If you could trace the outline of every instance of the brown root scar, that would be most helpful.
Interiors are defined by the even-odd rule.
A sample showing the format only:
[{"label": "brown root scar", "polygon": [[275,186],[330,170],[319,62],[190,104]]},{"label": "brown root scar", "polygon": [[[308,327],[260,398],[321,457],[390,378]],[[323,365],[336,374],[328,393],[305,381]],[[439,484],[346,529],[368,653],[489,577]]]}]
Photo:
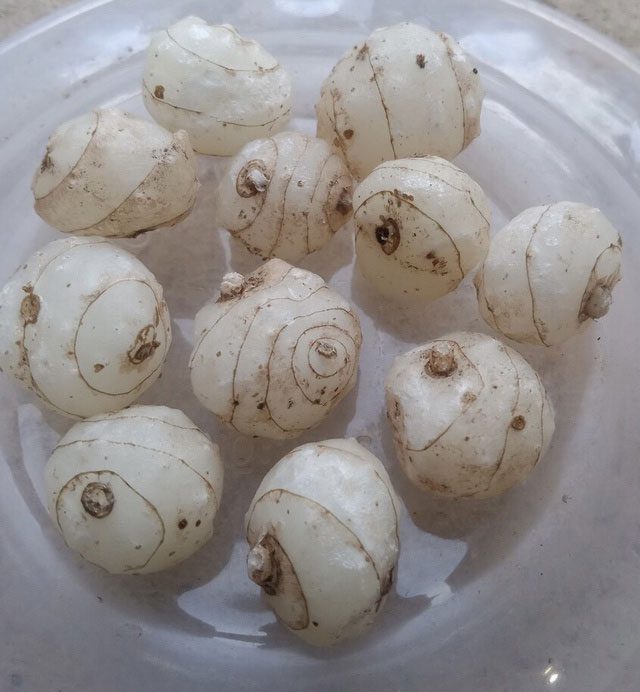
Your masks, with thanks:
[{"label": "brown root scar", "polygon": [[111,512],[115,503],[115,496],[110,486],[104,483],[98,482],[90,482],[84,489],[81,496],[81,503],[86,512],[91,516],[99,519],[108,516]]},{"label": "brown root scar", "polygon": [[39,296],[33,293],[31,288],[28,288],[27,294],[22,300],[20,308],[20,314],[25,324],[35,324],[38,318],[41,306],[41,302]]},{"label": "brown root scar", "polygon": [[320,341],[316,346],[316,350],[319,355],[326,358],[333,358],[337,357],[337,351],[335,347],[330,344],[326,342]]},{"label": "brown root scar", "polygon": [[156,329],[154,325],[150,324],[140,330],[133,345],[127,354],[129,361],[135,365],[139,365],[151,357],[152,357],[156,349],[161,345],[156,339]]},{"label": "brown root scar", "polygon": [[54,166],[53,160],[51,159],[49,146],[48,145],[46,151],[41,163],[40,168],[40,173],[44,173],[48,170],[52,169]]},{"label": "brown root scar", "polygon": [[524,429],[526,425],[526,421],[524,417],[520,415],[514,417],[511,423],[511,427],[515,430],[520,431]]},{"label": "brown root scar", "polygon": [[427,352],[425,370],[427,374],[433,377],[447,377],[453,374],[457,368],[457,364],[453,350],[447,345],[443,344],[432,348]]},{"label": "brown root scar", "polygon": [[284,620],[285,624],[292,630],[302,630],[309,626],[309,616],[307,603],[294,567],[289,557],[276,537],[270,533],[265,533],[250,550],[247,561],[248,574],[250,579],[260,586],[270,596],[285,596],[292,606]]},{"label": "brown root scar", "polygon": [[265,164],[262,160],[254,159],[245,164],[238,174],[236,181],[236,191],[242,198],[247,198],[266,191],[270,182],[270,177]]},{"label": "brown root scar", "polygon": [[352,208],[352,193],[350,187],[344,187],[338,199],[336,206],[336,210],[341,214],[345,216],[351,212]]},{"label": "brown root scar", "polygon": [[375,228],[375,237],[381,248],[385,254],[389,255],[393,254],[399,245],[400,241],[400,233],[398,224],[394,219],[381,217],[382,223]]}]

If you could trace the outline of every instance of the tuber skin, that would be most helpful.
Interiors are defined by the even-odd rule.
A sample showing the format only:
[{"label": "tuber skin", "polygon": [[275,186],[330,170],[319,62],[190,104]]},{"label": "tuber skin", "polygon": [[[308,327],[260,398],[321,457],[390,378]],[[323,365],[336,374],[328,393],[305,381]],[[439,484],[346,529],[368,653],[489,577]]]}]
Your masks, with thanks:
[{"label": "tuber skin", "polygon": [[159,406],[135,406],[124,410],[88,419],[74,425],[59,442],[45,468],[45,483],[49,514],[61,532],[68,547],[90,562],[114,574],[145,574],[166,569],[186,559],[208,541],[213,532],[213,522],[222,497],[224,471],[218,448],[181,411]]},{"label": "tuber skin", "polygon": [[234,155],[250,140],[267,136],[282,129],[288,121],[291,107],[291,80],[278,61],[256,42],[242,37],[231,25],[212,25],[197,17],[189,15],[153,36],[148,50],[143,82],[143,97],[147,109],[154,119],[169,130],[184,129],[189,133],[194,149],[202,154]]},{"label": "tuber skin", "polygon": [[352,178],[343,160],[326,142],[300,133],[284,132],[267,139],[256,140],[246,145],[231,162],[228,170],[219,183],[216,194],[217,223],[228,230],[246,246],[249,251],[265,259],[276,257],[292,263],[325,246],[333,236],[351,217]]},{"label": "tuber skin", "polygon": [[14,275],[0,292],[0,370],[18,379],[25,387],[34,391],[48,407],[72,418],[82,418],[122,408],[131,404],[158,379],[171,342],[170,317],[161,286],[150,271],[133,255],[101,238],[68,237],[50,243],[35,253]]},{"label": "tuber skin", "polygon": [[386,297],[401,302],[413,301],[430,302],[455,289],[468,273],[484,259],[488,248],[491,213],[488,202],[480,186],[464,172],[442,158],[429,156],[421,158],[401,159],[382,163],[356,187],[353,201],[356,230],[356,261],[358,269],[373,287]]},{"label": "tuber skin", "polygon": [[187,133],[181,129],[172,134],[160,126],[114,109],[104,109],[87,114],[61,125],[50,137],[43,160],[34,176],[32,187],[35,199],[35,210],[46,222],[63,232],[78,235],[94,235],[106,237],[132,237],[160,227],[175,225],[189,214],[195,202],[199,187],[195,159]]},{"label": "tuber skin", "polygon": [[362,336],[358,317],[348,302],[327,286],[321,277],[274,258],[247,277],[232,272],[223,278],[219,298],[204,306],[195,317],[195,345],[190,359],[191,381],[194,392],[203,405],[240,433],[274,439],[293,438],[320,424],[353,387],[356,381]]},{"label": "tuber skin", "polygon": [[618,232],[598,209],[571,202],[559,203],[528,209],[514,219],[492,239],[488,254],[475,279],[480,312],[486,323],[505,336],[516,341],[546,346],[555,346],[571,338],[587,324],[606,315],[612,302],[613,289],[621,279],[622,241]]},{"label": "tuber skin", "polygon": [[545,454],[554,432],[554,412],[539,376],[517,352],[486,335],[460,332],[434,340],[396,358],[385,382],[387,415],[392,427],[397,457],[409,480],[420,489],[449,498],[487,498],[501,494],[524,480]]},{"label": "tuber skin", "polygon": [[338,62],[322,85],[320,98],[316,106],[317,134],[341,152],[356,179],[362,179],[383,161],[428,155],[434,155],[452,160],[480,133],[480,117],[484,94],[478,72],[461,48],[450,36],[413,23],[405,22],[376,30],[363,42],[356,45]]},{"label": "tuber skin", "polygon": [[266,475],[257,491],[246,516],[246,535],[250,548],[247,560],[248,577],[262,588],[268,602],[284,625],[306,642],[315,646],[329,646],[361,634],[370,626],[391,588],[399,550],[398,527],[399,504],[385,468],[377,458],[353,439],[337,439],[307,444],[295,449],[277,463]]}]

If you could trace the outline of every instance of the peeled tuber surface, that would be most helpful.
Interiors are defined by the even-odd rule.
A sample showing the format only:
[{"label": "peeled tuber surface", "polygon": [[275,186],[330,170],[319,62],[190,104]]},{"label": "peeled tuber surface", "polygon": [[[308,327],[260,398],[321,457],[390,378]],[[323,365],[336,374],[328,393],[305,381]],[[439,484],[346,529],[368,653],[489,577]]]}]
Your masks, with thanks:
[{"label": "peeled tuber surface", "polygon": [[383,161],[408,157],[432,155],[453,159],[480,133],[480,117],[484,94],[477,71],[457,42],[447,34],[433,31],[416,24],[404,22],[391,26],[377,29],[363,42],[356,45],[337,63],[323,84],[316,110],[318,121],[317,134],[343,153],[349,167],[356,178],[362,179]]},{"label": "peeled tuber surface", "polygon": [[192,388],[201,403],[236,430],[244,434],[275,439],[292,438],[319,424],[353,387],[356,381],[362,336],[358,317],[347,301],[326,285],[321,277],[274,258],[246,277],[236,273],[227,274],[223,279],[218,299],[204,306],[195,317],[195,343],[190,362]]},{"label": "peeled tuber surface", "polygon": [[413,484],[422,489],[442,496],[460,498],[485,498],[497,495],[523,481],[545,454],[554,432],[554,412],[538,374],[517,352],[496,340],[483,334],[459,332],[432,341],[396,358],[385,382],[387,414],[393,430],[396,453],[401,466]]},{"label": "peeled tuber surface", "polygon": [[231,162],[229,168],[220,181],[216,194],[217,223],[228,230],[252,252],[265,259],[275,257],[294,263],[311,253],[322,248],[351,217],[352,178],[343,160],[325,141],[296,132],[284,132],[267,139],[260,139],[247,144]]},{"label": "peeled tuber surface", "polygon": [[87,114],[63,124],[50,137],[45,155],[32,183],[36,211],[44,220],[61,231],[78,235],[94,235],[106,237],[130,237],[163,226],[175,225],[191,212],[199,186],[195,159],[188,135],[182,130],[172,133],[152,122],[145,121],[110,107]]},{"label": "peeled tuber surface", "polygon": [[14,275],[0,292],[0,370],[17,378],[25,387],[34,391],[48,406],[65,415],[80,418],[123,408],[133,403],[158,378],[171,342],[170,317],[161,286],[150,271],[133,255],[101,238],[83,238],[71,237],[51,242],[33,255]]},{"label": "peeled tuber surface", "polygon": [[233,155],[245,144],[254,139],[267,136],[283,128],[289,118],[291,106],[291,82],[289,76],[275,58],[256,42],[243,37],[230,25],[211,25],[199,17],[189,16],[153,35],[148,51],[143,81],[143,97],[147,109],[154,119],[169,130],[184,129],[189,133],[194,149],[202,154]]},{"label": "peeled tuber surface", "polygon": [[307,444],[295,449],[277,463],[266,475],[257,491],[246,516],[246,534],[250,547],[247,563],[249,578],[263,588],[268,602],[284,625],[308,643],[317,646],[329,646],[362,633],[371,625],[392,585],[399,550],[398,527],[399,504],[386,471],[378,459],[353,439],[337,439]]},{"label": "peeled tuber surface", "polygon": [[45,481],[49,513],[61,532],[67,545],[91,562],[114,574],[138,574],[156,572],[178,564],[204,545],[213,534],[213,521],[221,501],[224,475],[218,447],[180,411],[160,406],[135,406],[124,410],[91,418],[75,424],[59,442],[46,466]]},{"label": "peeled tuber surface", "polygon": [[463,279],[485,256],[488,248],[491,213],[488,202],[480,186],[463,171],[442,158],[429,156],[385,162],[377,167],[355,189],[353,202],[356,231],[356,263],[358,269],[373,287],[387,297],[400,301],[432,301],[455,289]]},{"label": "peeled tuber surface", "polygon": [[487,258],[475,277],[480,312],[486,322],[503,335],[516,341],[548,346],[560,344],[575,335],[584,324],[607,315],[612,299],[613,289],[621,279],[622,241],[619,234],[599,209],[572,202],[559,203],[528,209],[514,219],[492,239]]}]

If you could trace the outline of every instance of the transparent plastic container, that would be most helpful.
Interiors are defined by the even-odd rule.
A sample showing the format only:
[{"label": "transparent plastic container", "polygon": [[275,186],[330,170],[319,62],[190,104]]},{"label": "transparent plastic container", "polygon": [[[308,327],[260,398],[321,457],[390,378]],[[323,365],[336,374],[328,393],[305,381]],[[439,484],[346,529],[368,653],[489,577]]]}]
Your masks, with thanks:
[{"label": "transparent plastic container", "polygon": [[[54,444],[71,422],[41,409],[35,398],[4,376],[0,381],[0,689],[77,692],[229,690],[497,692],[554,690],[630,692],[638,689],[640,604],[640,439],[637,355],[640,351],[638,255],[640,207],[640,64],[612,43],[534,2],[487,0],[353,0],[233,0],[118,0],[86,2],[44,20],[0,46],[0,140],[1,282],[38,246],[59,236],[34,214],[29,184],[51,130],[62,121],[98,106],[115,105],[143,115],[139,83],[149,32],[189,13],[232,23],[280,57],[295,79],[294,128],[314,132],[313,109],[321,81],[343,51],[377,27],[409,18],[456,35],[478,63],[487,92],[482,135],[457,160],[490,195],[496,229],[524,208],[566,198],[599,206],[620,230],[625,242],[624,275],[608,318],[558,349],[516,346],[541,372],[557,412],[557,432],[550,452],[525,485],[492,502],[441,503],[412,490],[397,469],[383,409],[382,379],[396,353],[453,329],[489,331],[480,320],[471,283],[432,305],[402,309],[375,296],[352,270],[352,241],[348,228],[301,265],[319,273],[354,303],[362,319],[365,338],[359,386],[324,425],[290,444],[248,439],[222,429],[191,395],[186,368],[194,313],[214,293],[225,270],[250,271],[259,262],[213,227],[211,194],[221,161],[200,157],[202,193],[193,214],[178,227],[149,234],[133,248],[164,284],[174,323],[174,342],[163,377],[141,400],[179,407],[221,444],[228,476],[215,538],[194,557],[170,572],[146,577],[112,577],[67,551],[42,504],[42,468]],[[383,459],[404,502],[398,581],[372,632],[364,638],[331,651],[310,650],[278,624],[245,573],[244,512],[264,472],[295,443],[335,436],[356,436]]]}]

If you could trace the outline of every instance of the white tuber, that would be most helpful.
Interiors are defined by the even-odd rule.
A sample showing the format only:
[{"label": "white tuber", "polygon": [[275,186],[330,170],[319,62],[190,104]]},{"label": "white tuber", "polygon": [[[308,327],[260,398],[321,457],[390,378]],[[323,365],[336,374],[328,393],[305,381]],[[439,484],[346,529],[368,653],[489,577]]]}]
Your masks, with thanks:
[{"label": "white tuber", "polygon": [[446,160],[436,157],[392,160],[380,165],[355,189],[353,204],[356,227],[356,255],[358,268],[368,281],[381,293],[393,299],[431,301],[455,289],[462,280],[485,256],[489,245],[490,209],[481,187],[465,173]]},{"label": "white tuber", "polygon": [[478,73],[458,44],[447,34],[434,32],[421,26],[407,22],[375,30],[364,42],[354,46],[335,66],[323,84],[316,110],[318,121],[317,134],[342,151],[354,176],[361,179],[380,163],[387,160],[433,154],[452,160],[480,133],[480,115],[484,95]]},{"label": "white tuber", "polygon": [[115,109],[104,109],[84,115],[63,124],[50,137],[44,158],[34,177],[32,187],[35,198],[35,210],[45,221],[63,232],[86,235],[129,237],[163,226],[174,225],[188,215],[194,205],[198,188],[195,158],[187,135],[183,130],[173,134],[154,123],[142,120]]},{"label": "white tuber", "polygon": [[241,37],[231,25],[209,25],[201,18],[189,16],[154,35],[149,46],[143,82],[143,95],[146,107],[154,119],[169,130],[184,129],[189,133],[194,149],[202,154],[233,155],[245,144],[255,138],[267,136],[283,127],[289,119],[291,104],[291,84],[289,76],[275,58],[257,43]]},{"label": "white tuber", "polygon": [[547,346],[557,345],[572,337],[586,323],[604,316],[610,308],[613,289],[621,278],[622,242],[620,236],[600,210],[572,202],[559,203],[528,209],[514,219],[492,239],[487,257],[475,278],[480,311],[486,322],[495,329],[513,340]]},{"label": "white tuber", "polygon": [[192,387],[200,402],[224,421],[241,433],[275,439],[292,438],[319,424],[353,387],[357,377],[359,354],[362,337],[358,318],[348,302],[327,286],[321,277],[274,258],[246,277],[236,273],[224,276],[219,299],[204,306],[195,317],[195,345],[190,362]]},{"label": "white tuber", "polygon": [[134,402],[158,377],[171,341],[170,318],[161,287],[151,272],[133,255],[101,238],[81,238],[71,237],[51,242],[33,255],[14,275],[0,292],[0,370],[12,375],[38,394],[48,406],[71,417],[85,417],[122,408]]},{"label": "white tuber", "polygon": [[113,573],[135,574],[157,572],[177,564],[198,550],[212,535],[214,518],[219,507],[223,488],[223,468],[218,448],[181,411],[159,406],[135,406],[101,417],[90,418],[74,425],[58,443],[45,469],[45,483],[49,513],[61,532],[67,545],[87,560]]},{"label": "white tuber", "polygon": [[395,359],[385,383],[387,414],[393,428],[396,453],[404,471],[415,486],[442,496],[484,498],[500,494],[523,480],[546,452],[554,431],[554,413],[538,374],[516,351],[485,335],[472,333],[454,333],[418,347]]},{"label": "white tuber", "polygon": [[247,144],[232,161],[217,190],[216,203],[218,223],[242,241],[250,251],[264,258],[276,257],[294,263],[325,245],[333,235],[351,217],[352,178],[341,157],[333,152],[327,142],[299,133],[287,132]]},{"label": "white tuber", "polygon": [[398,528],[399,505],[387,473],[380,461],[354,440],[337,439],[302,445],[280,460],[263,479],[246,516],[246,534],[250,549],[247,562],[249,577],[264,590],[268,602],[285,625],[309,644],[327,646],[362,633],[373,621],[391,587],[399,549]]}]

